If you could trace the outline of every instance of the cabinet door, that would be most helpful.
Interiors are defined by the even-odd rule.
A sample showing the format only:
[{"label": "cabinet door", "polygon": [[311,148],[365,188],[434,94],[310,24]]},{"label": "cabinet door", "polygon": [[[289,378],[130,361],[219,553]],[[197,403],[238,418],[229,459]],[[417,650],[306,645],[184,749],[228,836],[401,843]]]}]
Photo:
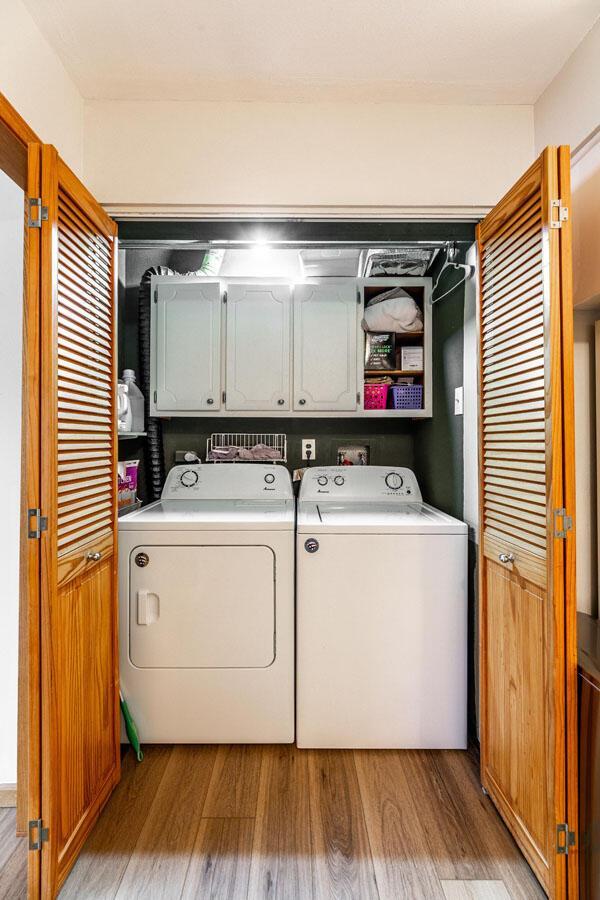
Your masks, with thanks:
[{"label": "cabinet door", "polygon": [[203,283],[175,280],[171,282],[157,283],[155,331],[156,410],[157,414],[216,410],[220,408],[221,389],[220,378],[220,356],[221,314],[220,286],[218,282]]},{"label": "cabinet door", "polygon": [[296,286],[294,292],[294,409],[305,411],[312,410],[355,410],[357,405],[357,296],[355,283],[343,284],[305,284]]},{"label": "cabinet door", "polygon": [[227,362],[226,409],[231,410],[282,411],[290,410],[290,329],[291,289],[289,285],[273,284],[234,284],[227,289]]}]

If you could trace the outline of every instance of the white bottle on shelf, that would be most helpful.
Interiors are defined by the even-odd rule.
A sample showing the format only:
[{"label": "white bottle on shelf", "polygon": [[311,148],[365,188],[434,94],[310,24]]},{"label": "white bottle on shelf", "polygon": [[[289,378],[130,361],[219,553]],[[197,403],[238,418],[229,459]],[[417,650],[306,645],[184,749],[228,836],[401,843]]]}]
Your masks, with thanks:
[{"label": "white bottle on shelf", "polygon": [[118,431],[121,433],[131,432],[132,417],[131,408],[129,400],[128,386],[120,379],[118,385],[117,405]]},{"label": "white bottle on shelf", "polygon": [[127,386],[128,390],[129,404],[131,412],[131,426],[130,430],[135,433],[139,433],[144,431],[144,398],[142,393],[136,383],[134,370],[128,369],[124,369],[122,376],[122,380]]}]

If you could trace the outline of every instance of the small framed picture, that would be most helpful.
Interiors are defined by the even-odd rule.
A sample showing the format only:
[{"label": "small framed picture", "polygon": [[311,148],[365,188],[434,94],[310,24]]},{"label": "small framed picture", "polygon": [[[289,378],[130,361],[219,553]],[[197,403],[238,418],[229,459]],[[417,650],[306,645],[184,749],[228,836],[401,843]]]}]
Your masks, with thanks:
[{"label": "small framed picture", "polygon": [[369,465],[369,446],[365,445],[349,445],[342,447],[338,447],[337,452],[337,465]]}]

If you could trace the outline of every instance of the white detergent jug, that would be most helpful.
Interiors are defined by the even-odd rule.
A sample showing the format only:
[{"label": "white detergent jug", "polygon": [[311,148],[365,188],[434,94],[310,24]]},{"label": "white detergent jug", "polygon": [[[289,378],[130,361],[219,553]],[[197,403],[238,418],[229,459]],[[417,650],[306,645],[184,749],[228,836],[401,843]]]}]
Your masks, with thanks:
[{"label": "white detergent jug", "polygon": [[128,385],[120,380],[118,381],[117,406],[118,432],[130,432],[132,429],[132,412],[129,397]]},{"label": "white detergent jug", "polygon": [[144,431],[144,397],[136,382],[134,370],[129,369],[125,369],[122,375],[122,379],[127,388],[129,405],[131,413],[131,422],[130,431],[139,433]]}]

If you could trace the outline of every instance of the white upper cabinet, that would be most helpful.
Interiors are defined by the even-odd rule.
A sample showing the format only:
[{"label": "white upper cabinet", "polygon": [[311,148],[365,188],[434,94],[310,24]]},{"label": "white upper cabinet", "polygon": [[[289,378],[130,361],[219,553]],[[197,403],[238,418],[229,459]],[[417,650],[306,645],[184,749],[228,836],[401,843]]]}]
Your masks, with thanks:
[{"label": "white upper cabinet", "polygon": [[291,286],[283,284],[245,284],[238,283],[227,286],[226,410],[247,410],[280,412],[290,409]]},{"label": "white upper cabinet", "polygon": [[151,386],[156,414],[188,414],[198,411],[211,411],[220,409],[221,390],[221,301],[219,282],[202,282],[170,279],[155,284],[153,316],[154,332],[152,370],[154,384]]},{"label": "white upper cabinet", "polygon": [[358,311],[356,283],[311,284],[296,285],[294,292],[294,386],[293,397],[294,409],[300,411],[349,411],[357,409],[357,345]]}]

